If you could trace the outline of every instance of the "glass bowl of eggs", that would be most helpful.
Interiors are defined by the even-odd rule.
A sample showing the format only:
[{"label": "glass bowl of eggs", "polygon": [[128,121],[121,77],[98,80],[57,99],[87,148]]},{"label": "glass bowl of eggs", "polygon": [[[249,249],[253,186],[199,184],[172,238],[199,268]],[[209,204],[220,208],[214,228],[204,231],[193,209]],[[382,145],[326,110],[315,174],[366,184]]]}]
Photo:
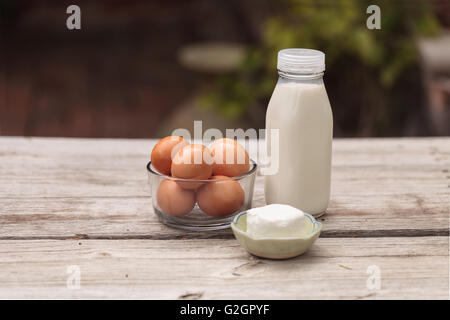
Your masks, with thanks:
[{"label": "glass bowl of eggs", "polygon": [[170,136],[160,140],[152,150],[151,160],[147,165],[148,176],[152,194],[152,202],[155,213],[162,223],[174,227],[190,230],[214,230],[228,228],[235,215],[240,212],[251,208],[257,165],[249,156],[244,147],[235,140],[226,138],[216,140],[207,147],[201,144],[191,144],[182,137]]}]

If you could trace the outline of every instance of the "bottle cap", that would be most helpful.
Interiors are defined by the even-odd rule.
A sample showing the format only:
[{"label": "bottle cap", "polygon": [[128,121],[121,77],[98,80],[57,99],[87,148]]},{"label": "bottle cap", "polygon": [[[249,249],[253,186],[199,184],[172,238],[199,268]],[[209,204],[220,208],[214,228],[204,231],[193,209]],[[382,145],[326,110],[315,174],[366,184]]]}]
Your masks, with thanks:
[{"label": "bottle cap", "polygon": [[278,52],[278,58],[277,69],[284,72],[301,73],[305,74],[308,73],[319,73],[325,71],[325,54],[318,50],[309,49],[293,48],[283,49]]}]

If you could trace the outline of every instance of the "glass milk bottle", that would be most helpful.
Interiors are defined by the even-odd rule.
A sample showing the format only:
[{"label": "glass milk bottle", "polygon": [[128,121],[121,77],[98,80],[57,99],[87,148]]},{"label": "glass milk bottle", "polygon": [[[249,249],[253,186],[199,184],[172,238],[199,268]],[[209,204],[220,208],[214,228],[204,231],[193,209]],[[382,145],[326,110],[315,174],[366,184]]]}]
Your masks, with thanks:
[{"label": "glass milk bottle", "polygon": [[[266,139],[268,156],[272,159],[277,157],[270,152],[278,152],[278,170],[273,174],[265,176],[265,198],[267,204],[279,203],[291,205],[317,217],[325,213],[330,197],[330,185],[333,121],[331,108],[323,81],[323,75],[325,68],[325,55],[321,51],[306,49],[285,49],[278,52],[278,67],[279,78],[268,106],[266,117]],[[272,129],[279,129],[279,141],[273,141],[270,137]],[[272,144],[278,143],[278,148]]]}]

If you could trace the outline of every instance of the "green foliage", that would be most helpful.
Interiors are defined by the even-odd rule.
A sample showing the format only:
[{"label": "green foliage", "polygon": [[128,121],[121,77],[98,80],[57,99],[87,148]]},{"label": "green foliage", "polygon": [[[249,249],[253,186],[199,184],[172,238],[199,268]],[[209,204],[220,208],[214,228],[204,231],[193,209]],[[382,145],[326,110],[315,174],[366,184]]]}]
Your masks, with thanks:
[{"label": "green foliage", "polygon": [[[268,99],[276,82],[276,67],[277,53],[280,49],[298,47],[319,49],[326,53],[327,68],[332,67],[337,60],[344,57],[355,63],[375,70],[374,75],[381,86],[388,89],[393,86],[401,74],[409,67],[417,62],[417,54],[414,40],[419,36],[433,36],[439,31],[439,25],[425,0],[394,1],[342,0],[286,0],[277,3],[283,8],[282,13],[267,20],[264,26],[261,43],[251,49],[237,72],[219,77],[214,83],[211,91],[202,98],[203,104],[217,107],[227,117],[241,117],[260,99]],[[381,30],[369,30],[366,26],[366,8],[372,4],[378,4],[381,9]]]}]

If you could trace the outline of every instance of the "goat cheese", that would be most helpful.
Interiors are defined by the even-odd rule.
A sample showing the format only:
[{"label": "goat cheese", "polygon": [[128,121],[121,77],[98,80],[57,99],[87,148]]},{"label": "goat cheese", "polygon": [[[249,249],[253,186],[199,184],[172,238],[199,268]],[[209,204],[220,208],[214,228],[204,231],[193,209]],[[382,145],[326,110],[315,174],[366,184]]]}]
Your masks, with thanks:
[{"label": "goat cheese", "polygon": [[247,213],[247,232],[253,236],[262,237],[287,237],[303,235],[305,227],[305,215],[302,211],[289,205],[279,204],[272,204],[266,206],[250,209]]}]

